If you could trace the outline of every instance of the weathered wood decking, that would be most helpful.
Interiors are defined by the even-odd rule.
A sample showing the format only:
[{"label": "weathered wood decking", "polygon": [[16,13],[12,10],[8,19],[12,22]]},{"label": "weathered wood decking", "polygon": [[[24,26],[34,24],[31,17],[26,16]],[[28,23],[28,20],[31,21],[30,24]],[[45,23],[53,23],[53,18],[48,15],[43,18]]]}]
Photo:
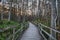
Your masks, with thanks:
[{"label": "weathered wood decking", "polygon": [[29,23],[29,27],[25,32],[22,37],[22,38],[17,39],[20,40],[42,40],[42,39],[41,35],[40,35],[38,30],[36,26],[31,23]]}]

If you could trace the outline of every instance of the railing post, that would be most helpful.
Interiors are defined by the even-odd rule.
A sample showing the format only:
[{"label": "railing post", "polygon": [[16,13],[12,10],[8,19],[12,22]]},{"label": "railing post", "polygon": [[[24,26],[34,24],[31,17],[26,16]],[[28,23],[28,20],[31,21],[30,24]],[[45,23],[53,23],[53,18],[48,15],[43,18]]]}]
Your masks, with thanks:
[{"label": "railing post", "polygon": [[15,38],[15,28],[13,28],[13,36],[12,40],[16,39]]}]

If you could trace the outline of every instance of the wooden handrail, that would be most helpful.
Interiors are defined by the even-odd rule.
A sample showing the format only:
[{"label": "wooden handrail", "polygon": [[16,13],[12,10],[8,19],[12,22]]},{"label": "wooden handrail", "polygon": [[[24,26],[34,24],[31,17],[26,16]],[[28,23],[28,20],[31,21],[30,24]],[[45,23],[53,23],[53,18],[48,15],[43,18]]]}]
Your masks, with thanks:
[{"label": "wooden handrail", "polygon": [[60,33],[60,31],[57,30],[50,27],[48,27],[40,23],[40,25],[46,28],[54,31],[58,33]]},{"label": "wooden handrail", "polygon": [[1,28],[0,31],[1,32],[3,32],[12,28],[14,28],[18,27],[14,25],[13,27],[12,25],[10,26],[5,28]]},{"label": "wooden handrail", "polygon": [[[42,31],[48,35],[48,36],[54,40],[58,40],[57,39],[53,37],[53,36],[43,29],[44,28],[45,28],[49,29],[58,33],[60,33],[60,31],[59,31],[55,29],[44,25],[40,23],[31,22],[35,25],[38,25],[36,26],[40,28],[40,31]],[[43,38],[45,38],[43,33],[41,33],[41,36],[43,34]]]},{"label": "wooden handrail", "polygon": [[56,40],[56,38],[55,38],[43,29],[40,29],[45,33],[51,38],[54,40]]},{"label": "wooden handrail", "polygon": [[[10,40],[12,37],[12,40],[14,40],[18,37],[14,36],[19,34],[16,33],[21,33],[18,31],[24,32],[20,30],[26,30],[24,29],[20,29],[22,28],[17,29],[17,30],[16,32],[16,28],[18,25],[17,26],[13,25],[15,26],[10,26],[6,28],[0,29],[0,33],[2,33],[10,29],[12,29],[12,31],[13,33],[8,36],[10,37],[6,38],[6,40]],[[26,29],[28,27],[28,23],[26,24],[21,24],[25,26],[23,26],[24,28],[26,25]],[[16,37],[16,38],[15,39],[15,37]]]}]

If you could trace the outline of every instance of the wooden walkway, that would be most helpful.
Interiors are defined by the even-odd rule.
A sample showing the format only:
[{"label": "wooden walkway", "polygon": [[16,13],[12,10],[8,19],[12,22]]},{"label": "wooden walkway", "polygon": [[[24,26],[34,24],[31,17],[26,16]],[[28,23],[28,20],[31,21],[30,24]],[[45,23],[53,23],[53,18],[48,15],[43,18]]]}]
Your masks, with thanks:
[{"label": "wooden walkway", "polygon": [[29,28],[26,30],[21,39],[20,38],[17,40],[43,40],[40,34],[39,33],[39,32],[36,26],[31,23],[29,23]]}]

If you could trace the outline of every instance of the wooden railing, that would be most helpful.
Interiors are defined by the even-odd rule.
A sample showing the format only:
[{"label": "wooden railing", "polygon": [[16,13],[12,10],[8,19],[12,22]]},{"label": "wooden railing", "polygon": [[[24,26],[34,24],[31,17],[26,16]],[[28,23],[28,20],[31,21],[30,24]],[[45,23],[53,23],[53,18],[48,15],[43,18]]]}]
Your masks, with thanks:
[{"label": "wooden railing", "polygon": [[[57,33],[60,34],[60,31],[57,30],[47,26],[44,25],[40,23],[31,22],[36,25],[40,31],[40,33],[44,39],[44,40],[59,40],[56,38],[53,37],[53,35],[51,35],[52,34],[47,32],[48,30],[47,31],[45,29],[49,29],[50,32],[53,31]],[[47,39],[45,35],[46,34],[48,37]],[[44,29],[44,28],[46,28]],[[57,37],[57,36],[56,37]]]},{"label": "wooden railing", "polygon": [[[15,26],[11,26],[3,29],[0,29],[0,38],[1,38],[3,39],[0,39],[1,40],[18,40],[16,39],[20,36],[22,36],[22,34],[24,31],[25,30],[28,28],[28,23],[26,24],[21,23],[21,24]],[[4,37],[6,37],[4,39],[1,37],[1,33],[3,36]],[[4,32],[6,35],[4,36]]]}]

